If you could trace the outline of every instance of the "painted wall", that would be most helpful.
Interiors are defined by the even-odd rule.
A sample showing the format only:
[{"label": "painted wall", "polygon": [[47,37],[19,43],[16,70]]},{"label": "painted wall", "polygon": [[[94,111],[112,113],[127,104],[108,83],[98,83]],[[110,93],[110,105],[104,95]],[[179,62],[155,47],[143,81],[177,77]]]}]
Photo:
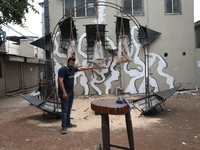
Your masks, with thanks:
[{"label": "painted wall", "polygon": [[[148,19],[147,26],[152,29],[155,29],[163,34],[154,42],[156,43],[151,44],[150,51],[158,54],[166,61],[166,65],[165,72],[168,72],[175,79],[174,84],[182,84],[182,88],[189,89],[197,86],[195,69],[196,65],[194,63],[195,42],[194,38],[193,7],[193,1],[181,1],[182,9],[182,15],[164,15],[164,1],[159,1],[158,5],[163,7],[156,7],[156,10],[154,5],[157,1],[153,0],[147,4],[149,5],[148,9],[149,13],[148,14]],[[168,53],[168,57],[163,57],[164,53]],[[166,82],[161,82],[163,87]]]},{"label": "painted wall", "polygon": [[[192,89],[199,85],[197,75],[198,74],[197,66],[194,55],[199,54],[195,52],[194,34],[193,11],[193,1],[182,1],[182,15],[164,15],[164,1],[150,0],[152,1],[144,1],[145,12],[145,16],[136,17],[140,24],[154,30],[162,33],[158,38],[149,45],[149,65],[150,79],[149,81],[151,88],[154,92],[166,90],[173,87],[181,84],[183,89]],[[144,50],[138,41],[137,36],[137,28],[133,22],[131,22],[131,27],[132,43],[130,50],[131,57],[133,62],[116,65],[116,61],[117,57],[108,52],[107,69],[97,70],[99,69],[90,70],[83,72],[77,72],[75,80],[75,91],[76,95],[82,95],[95,94],[99,95],[104,94],[112,94],[116,93],[117,89],[122,89],[123,93],[145,93],[145,69]],[[115,25],[116,19],[114,15],[120,15],[116,10],[109,7],[100,6],[98,10],[99,18],[75,18],[76,22],[75,22],[78,34],[78,43],[77,47],[78,51],[78,56],[83,66],[88,66],[87,62],[86,45],[86,40],[85,25],[88,24],[94,24],[98,22],[100,24],[106,24],[108,48],[116,50],[117,48],[115,33]],[[57,18],[62,18],[62,2],[58,0],[50,0],[49,7],[50,5],[50,10],[51,30],[55,29],[53,35],[54,50],[52,55],[55,63],[55,76],[57,80],[57,71],[62,65],[66,64],[67,52],[59,47],[59,32],[57,24],[59,19]],[[120,0],[116,2],[120,5]],[[168,56],[164,57],[167,52]]]}]

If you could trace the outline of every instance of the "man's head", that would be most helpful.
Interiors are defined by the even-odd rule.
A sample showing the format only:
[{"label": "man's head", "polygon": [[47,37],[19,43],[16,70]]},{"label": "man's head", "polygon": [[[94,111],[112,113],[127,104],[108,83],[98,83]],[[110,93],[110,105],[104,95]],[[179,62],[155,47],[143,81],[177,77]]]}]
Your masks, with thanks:
[{"label": "man's head", "polygon": [[71,69],[72,68],[75,66],[75,60],[77,60],[73,57],[69,57],[71,58],[68,58],[67,65],[67,67]]}]

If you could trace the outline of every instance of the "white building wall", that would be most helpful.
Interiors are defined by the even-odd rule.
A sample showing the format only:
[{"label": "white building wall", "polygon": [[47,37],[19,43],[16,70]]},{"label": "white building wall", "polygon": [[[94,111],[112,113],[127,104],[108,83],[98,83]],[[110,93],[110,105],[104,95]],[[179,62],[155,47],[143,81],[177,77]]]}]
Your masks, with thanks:
[{"label": "white building wall", "polygon": [[7,42],[5,44],[6,48],[6,52],[10,54],[19,55],[20,53],[20,46],[12,43],[15,43],[12,41],[7,40]]},{"label": "white building wall", "polygon": [[43,50],[41,48],[34,46],[31,44],[29,44],[35,40],[31,39],[23,39],[21,40],[20,41],[20,55],[23,56],[28,57],[32,57],[40,59],[43,59]]},{"label": "white building wall", "polygon": [[[200,74],[197,70],[197,64],[194,56],[199,55],[199,54],[195,52],[194,35],[194,25],[193,20],[194,16],[193,11],[193,1],[181,1],[182,10],[182,14],[178,15],[166,15],[164,11],[164,1],[159,1],[155,0],[147,1],[144,0],[144,6],[145,16],[135,16],[141,25],[146,26],[151,29],[160,32],[161,34],[157,39],[152,42],[148,48],[149,50],[149,58],[150,66],[149,70],[150,74],[150,78],[149,82],[151,87],[150,89],[155,91],[162,91],[178,85],[182,85],[181,89],[192,89],[200,85],[198,79],[197,74]],[[144,93],[145,84],[144,80],[145,80],[144,70],[145,70],[144,50],[138,41],[137,36],[137,29],[134,23],[132,21],[130,27],[131,28],[132,40],[133,44],[130,51],[133,62],[117,65],[116,64],[116,58],[108,53],[109,60],[107,63],[109,69],[106,69],[82,72],[76,74],[75,87],[77,94],[99,94],[97,95],[113,93],[115,92],[116,87],[120,87],[124,93]],[[50,27],[55,37],[53,42],[54,46],[53,57],[55,64],[55,73],[57,78],[57,72],[60,67],[65,64],[67,56],[67,50],[62,50],[59,46],[59,37],[60,31],[56,25],[63,16],[63,12],[62,1],[56,0],[49,0],[50,14]],[[110,48],[115,49],[117,48],[115,33],[115,23],[116,21],[114,15],[122,16],[115,10],[110,7],[102,6],[98,10],[99,14],[98,23],[106,24],[107,36],[108,44]],[[97,18],[94,17],[90,18],[75,18],[78,35],[78,44],[77,46],[79,58],[81,59],[82,65],[87,65],[86,58],[87,58],[86,49],[86,40],[85,25],[90,24],[94,24],[97,22]],[[121,1],[117,0],[116,3],[120,5]]]}]

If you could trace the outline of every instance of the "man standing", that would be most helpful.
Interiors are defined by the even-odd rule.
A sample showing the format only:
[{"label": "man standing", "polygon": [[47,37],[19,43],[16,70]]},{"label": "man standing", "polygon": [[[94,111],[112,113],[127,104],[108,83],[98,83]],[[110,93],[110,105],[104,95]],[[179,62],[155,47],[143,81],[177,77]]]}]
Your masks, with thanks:
[{"label": "man standing", "polygon": [[74,94],[73,87],[74,89],[74,76],[75,72],[80,71],[89,70],[87,69],[91,69],[94,67],[84,67],[76,68],[75,65],[75,61],[76,59],[72,57],[70,57],[69,59],[68,57],[67,65],[66,65],[62,67],[58,70],[58,83],[59,85],[58,90],[58,94],[61,101],[61,108],[62,110],[61,115],[62,125],[61,123],[62,128],[61,132],[62,134],[66,134],[66,128],[72,127],[76,127],[76,125],[71,123],[70,120],[71,109],[73,104]]}]

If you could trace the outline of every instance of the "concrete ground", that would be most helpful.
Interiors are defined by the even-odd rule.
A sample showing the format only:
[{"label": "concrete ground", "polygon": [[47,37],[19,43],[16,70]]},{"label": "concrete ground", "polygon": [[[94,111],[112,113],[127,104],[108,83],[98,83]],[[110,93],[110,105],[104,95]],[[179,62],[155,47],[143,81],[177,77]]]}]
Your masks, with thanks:
[{"label": "concrete ground", "polygon": [[[76,120],[77,125],[86,128],[91,125],[96,125],[96,127],[93,126],[88,130],[69,129],[65,135],[60,134],[60,119],[57,119],[49,115],[43,116],[43,112],[36,107],[31,105],[19,96],[13,96],[0,100],[0,150],[58,150],[62,149],[71,150],[98,150],[94,147],[98,144],[102,144],[100,123],[99,119],[97,123],[98,127],[96,124],[95,119],[91,119],[90,116],[85,120],[80,118]],[[132,116],[133,126],[141,120],[139,119],[145,119],[145,123],[133,127],[134,131],[134,141],[136,150],[200,150],[200,121],[199,117],[200,111],[200,93],[199,91],[195,93],[189,93],[187,92],[171,96],[163,105],[163,112],[159,108],[157,116],[144,116],[137,118]],[[112,128],[110,133],[111,143],[126,147],[128,147],[128,142],[125,127],[121,128]],[[159,121],[155,123],[147,123],[152,119],[159,119]],[[77,98],[76,102],[80,101],[89,103],[92,99],[84,100],[78,100]],[[118,120],[111,120],[111,125],[114,125]],[[75,116],[75,120],[81,114],[80,113]],[[111,148],[111,150],[118,150],[115,148]],[[99,118],[99,116],[94,116],[94,118]],[[83,126],[84,120],[86,124]]]},{"label": "concrete ground", "polygon": [[7,97],[3,99],[0,99],[0,108],[7,108],[11,107],[16,108],[17,107],[22,108],[20,107],[25,107],[29,106],[29,102],[28,102],[20,97],[21,96],[14,95],[16,96]]}]

